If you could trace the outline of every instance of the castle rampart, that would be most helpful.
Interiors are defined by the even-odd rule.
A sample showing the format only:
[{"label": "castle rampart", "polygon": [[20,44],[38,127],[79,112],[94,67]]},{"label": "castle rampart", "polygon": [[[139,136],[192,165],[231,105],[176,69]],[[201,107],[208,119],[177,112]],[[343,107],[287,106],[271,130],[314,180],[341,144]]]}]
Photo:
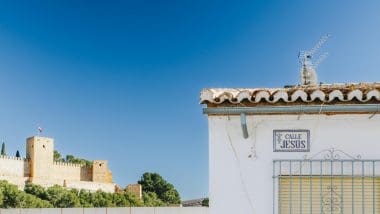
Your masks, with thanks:
[{"label": "castle rampart", "polygon": [[29,165],[29,161],[25,159],[15,157],[7,156],[0,156],[0,176],[11,176],[24,177],[29,176],[29,172],[30,170]]},{"label": "castle rampart", "polygon": [[21,190],[27,181],[36,184],[46,187],[58,185],[70,188],[85,189],[92,191],[100,190],[108,192],[115,192],[115,185],[112,181],[112,174],[108,167],[107,161],[103,160],[94,160],[92,166],[84,166],[79,164],[75,164],[62,162],[56,162],[53,160],[54,146],[54,142],[52,138],[41,137],[32,137],[27,139],[26,148],[26,158],[21,158],[6,156],[0,156],[0,180],[6,180],[17,185]]}]

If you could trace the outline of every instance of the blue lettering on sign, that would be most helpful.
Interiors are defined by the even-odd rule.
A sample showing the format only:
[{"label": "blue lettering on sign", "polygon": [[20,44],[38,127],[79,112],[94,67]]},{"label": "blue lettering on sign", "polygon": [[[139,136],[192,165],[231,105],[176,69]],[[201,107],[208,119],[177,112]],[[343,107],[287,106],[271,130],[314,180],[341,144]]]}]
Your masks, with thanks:
[{"label": "blue lettering on sign", "polygon": [[295,130],[273,130],[273,140],[274,152],[309,152],[310,150],[310,131],[308,130],[299,129]]}]

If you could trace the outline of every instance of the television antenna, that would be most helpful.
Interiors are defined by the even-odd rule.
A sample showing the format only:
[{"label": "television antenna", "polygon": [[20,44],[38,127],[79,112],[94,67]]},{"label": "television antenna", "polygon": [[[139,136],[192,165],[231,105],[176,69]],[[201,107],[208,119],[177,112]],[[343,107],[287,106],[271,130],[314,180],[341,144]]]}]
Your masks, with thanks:
[{"label": "television antenna", "polygon": [[308,51],[300,51],[298,55],[299,62],[301,65],[300,78],[301,76],[301,85],[316,85],[318,84],[318,80],[316,70],[319,64],[323,62],[327,57],[328,53],[326,52],[320,55],[318,59],[314,62],[313,61],[314,56],[327,41],[331,35],[329,34],[325,34],[312,49]]}]

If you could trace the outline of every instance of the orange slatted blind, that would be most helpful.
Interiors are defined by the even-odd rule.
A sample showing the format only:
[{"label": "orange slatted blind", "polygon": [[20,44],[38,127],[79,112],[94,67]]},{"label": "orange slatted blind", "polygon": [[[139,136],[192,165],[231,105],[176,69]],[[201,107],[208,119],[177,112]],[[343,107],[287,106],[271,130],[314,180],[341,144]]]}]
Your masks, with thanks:
[{"label": "orange slatted blind", "polygon": [[281,214],[363,214],[380,214],[380,177],[354,177],[324,176],[320,177],[298,176],[279,176],[278,191],[278,213]]}]

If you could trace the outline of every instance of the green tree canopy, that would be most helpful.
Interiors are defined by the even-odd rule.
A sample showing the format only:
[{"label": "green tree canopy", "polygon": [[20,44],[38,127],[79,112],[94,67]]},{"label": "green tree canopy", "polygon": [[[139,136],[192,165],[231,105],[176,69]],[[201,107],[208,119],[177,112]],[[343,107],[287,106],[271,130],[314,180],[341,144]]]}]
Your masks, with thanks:
[{"label": "green tree canopy", "polygon": [[[92,192],[85,190],[68,189],[57,185],[47,188],[38,185],[32,184],[26,184],[24,190],[26,194],[32,195],[42,200],[47,201],[54,207],[60,208],[77,207],[121,207],[140,206],[144,206],[144,202],[136,196],[130,193],[126,192],[107,193],[100,191]],[[12,207],[13,205],[8,206]]]},{"label": "green tree canopy", "polygon": [[202,206],[209,207],[209,198],[206,198],[202,200]]},{"label": "green tree canopy", "polygon": [[[148,194],[150,193],[154,193],[156,194],[158,199],[159,199],[163,202],[168,204],[169,205],[176,205],[181,203],[180,195],[173,185],[169,183],[165,180],[157,173],[152,173],[146,172],[148,173],[144,173],[140,180],[137,182],[142,185],[142,191]],[[153,195],[149,195],[149,197],[153,197]]]},{"label": "green tree canopy", "polygon": [[54,161],[59,162],[65,162],[69,163],[85,165],[86,166],[90,166],[92,165],[92,161],[86,160],[87,159],[77,158],[72,155],[66,155],[66,158],[63,158],[61,154],[56,150],[54,152]]},{"label": "green tree canopy", "polygon": [[54,154],[53,158],[54,156],[54,161],[59,162],[64,162],[64,160],[61,155],[57,150],[54,150]]},{"label": "green tree canopy", "polygon": [[90,166],[92,165],[92,161],[86,160],[87,159],[77,158],[72,155],[66,155],[65,163],[66,162],[71,163],[84,165],[86,166]]},{"label": "green tree canopy", "polygon": [[44,200],[41,199],[31,194],[26,193],[28,192],[19,191],[16,185],[9,184],[7,181],[0,181],[0,196],[2,200],[0,200],[0,207],[3,208],[47,208],[54,207],[48,201]]},{"label": "green tree canopy", "polygon": [[78,207],[80,206],[80,202],[78,197],[74,191],[73,190],[69,190],[57,185],[47,188],[46,192],[48,201],[55,207],[60,208]]},{"label": "green tree canopy", "polygon": [[121,191],[113,193],[108,193],[101,191],[91,192],[87,190],[68,189],[57,185],[51,187],[45,188],[41,186],[29,183],[26,184],[23,191],[18,190],[17,186],[10,184],[6,181],[0,181],[0,208],[45,208],[54,207],[58,208],[81,207],[119,207],[142,206],[164,206],[180,204],[180,198],[177,190],[175,190],[173,185],[164,180],[161,176],[156,173],[145,173],[139,182],[143,187],[143,200],[137,197],[136,195],[126,191]]},{"label": "green tree canopy", "polygon": [[157,194],[153,192],[143,192],[143,197],[144,205],[150,207],[156,207],[163,206],[167,206],[167,204],[162,201],[162,200],[158,198]]}]

